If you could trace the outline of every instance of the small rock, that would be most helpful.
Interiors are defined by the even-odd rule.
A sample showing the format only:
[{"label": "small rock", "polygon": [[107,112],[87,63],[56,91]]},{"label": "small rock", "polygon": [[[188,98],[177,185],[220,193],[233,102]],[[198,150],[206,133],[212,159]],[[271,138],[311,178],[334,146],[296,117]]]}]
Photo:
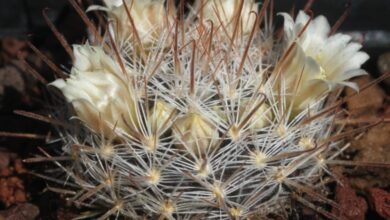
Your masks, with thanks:
[{"label": "small rock", "polygon": [[370,200],[376,211],[379,215],[385,219],[390,219],[390,193],[386,191],[379,188],[373,188],[369,189]]},{"label": "small rock", "polygon": [[2,218],[6,220],[34,220],[39,214],[39,208],[34,205],[27,203],[22,203],[24,204],[19,204],[9,209],[4,211],[0,211],[0,220]]},{"label": "small rock", "polygon": [[0,69],[0,95],[4,95],[5,88],[8,87],[12,88],[20,93],[23,93],[25,87],[25,83],[21,72],[14,66],[6,66]]},{"label": "small rock", "polygon": [[78,214],[71,210],[65,208],[61,208],[57,210],[57,220],[63,220],[74,219],[80,216],[78,215],[80,214]]},{"label": "small rock", "polygon": [[4,206],[8,207],[15,204],[27,202],[27,197],[23,183],[23,182],[19,177],[13,176],[9,176],[11,177],[0,178],[0,203],[6,205]]},{"label": "small rock", "polygon": [[3,169],[9,166],[10,160],[10,155],[6,152],[1,152],[0,150],[0,169]]},{"label": "small rock", "polygon": [[[351,145],[350,150],[356,151],[356,154],[353,159],[356,162],[361,162],[365,163],[369,162],[376,163],[388,163],[390,160],[390,123],[382,123],[378,125],[369,129],[360,139],[351,141]],[[390,187],[390,173],[386,168],[376,167],[368,167],[360,166],[352,170],[350,174],[356,176],[355,178],[351,178],[351,184],[356,187],[362,190],[365,190],[374,186],[386,187]]]},{"label": "small rock", "polygon": [[[377,65],[379,70],[382,74],[390,71],[390,52],[389,52],[382,54],[378,59]],[[390,85],[390,78],[387,78],[384,82],[388,85]]]},{"label": "small rock", "polygon": [[14,194],[15,200],[16,201],[25,201],[27,200],[25,192],[22,192],[24,191],[17,189],[19,190],[16,190]]},{"label": "small rock", "polygon": [[351,187],[349,183],[347,178],[343,177],[341,179],[341,184],[338,184],[336,188],[336,196],[335,201],[339,204],[339,208],[333,208],[332,211],[333,214],[344,219],[365,220],[365,214],[368,208],[367,202],[361,197],[357,196],[355,191]]},{"label": "small rock", "polygon": [[389,161],[390,157],[390,123],[382,123],[371,128],[359,139],[353,142],[352,143],[352,148],[359,150],[359,152],[355,158],[354,157],[355,161],[360,161],[381,163],[385,163]]},{"label": "small rock", "polygon": [[21,159],[16,159],[14,162],[14,167],[17,174],[22,174],[26,172],[26,170],[23,165],[23,163]]},{"label": "small rock", "polygon": [[[372,85],[371,87],[364,90],[360,92],[356,95],[351,98],[347,101],[347,106],[349,111],[351,115],[355,117],[365,115],[376,115],[383,106],[385,99],[385,92],[377,85]],[[360,88],[372,82],[372,78],[369,76],[363,76],[358,78],[351,81],[358,83]],[[346,95],[351,95],[356,92],[352,89],[348,88],[346,91]]]},{"label": "small rock", "polygon": [[7,177],[11,175],[12,175],[13,171],[12,167],[6,167],[2,169],[0,169],[0,177]]}]

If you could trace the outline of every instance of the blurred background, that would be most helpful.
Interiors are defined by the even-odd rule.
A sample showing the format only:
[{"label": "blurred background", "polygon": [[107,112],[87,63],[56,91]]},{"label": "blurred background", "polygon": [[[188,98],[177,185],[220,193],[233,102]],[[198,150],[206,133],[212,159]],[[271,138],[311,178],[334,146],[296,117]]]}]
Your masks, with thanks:
[{"label": "blurred background", "polygon": [[[48,57],[64,68],[70,65],[66,52],[48,27],[41,13],[45,8],[49,18],[70,43],[79,43],[85,40],[86,30],[84,25],[79,16],[66,0],[0,0],[0,220],[10,219],[15,216],[22,220],[37,219],[71,219],[72,212],[66,210],[57,195],[44,192],[45,183],[29,176],[20,159],[25,158],[38,151],[36,146],[43,146],[48,133],[50,134],[50,126],[45,123],[23,117],[15,110],[20,109],[37,113],[45,114],[47,95],[45,88],[33,76],[35,70],[41,74],[49,81],[53,79],[51,72],[28,46],[26,40],[30,41]],[[371,74],[372,78],[376,78],[390,69],[390,0],[315,0],[312,5],[314,15],[325,15],[331,24],[335,24],[340,17],[345,13],[349,14],[340,27],[339,31],[352,35],[355,40],[363,44],[363,50],[370,54],[371,59],[362,67]],[[375,92],[356,101],[358,108],[378,109],[381,113],[387,114],[388,109],[385,104],[389,100],[390,80],[380,83]],[[274,0],[275,6],[275,12],[296,12],[304,7],[308,0]],[[384,219],[386,215],[373,211],[368,211],[365,219]],[[384,136],[389,136],[390,127],[380,131]],[[85,0],[81,4],[85,6],[99,1]],[[33,134],[42,134],[42,136],[31,136],[27,138],[19,138],[15,131],[23,137]],[[388,218],[390,219],[390,209],[388,205]],[[390,151],[388,147],[381,153]],[[362,102],[371,104],[366,107]],[[277,23],[281,24],[280,16]],[[384,144],[390,145],[390,140]]]}]

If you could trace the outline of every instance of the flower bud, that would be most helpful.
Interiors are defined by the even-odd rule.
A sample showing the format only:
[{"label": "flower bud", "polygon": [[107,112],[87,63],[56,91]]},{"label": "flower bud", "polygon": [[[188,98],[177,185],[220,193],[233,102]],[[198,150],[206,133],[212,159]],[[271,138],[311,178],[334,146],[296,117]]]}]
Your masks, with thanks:
[{"label": "flower bud", "polygon": [[[249,123],[248,121],[248,126],[252,129],[257,130],[261,129],[269,125],[272,118],[273,117],[272,112],[268,104],[264,103],[263,102],[253,114],[251,117]],[[243,120],[247,114],[245,113],[257,107],[258,104],[260,104],[258,100],[251,103],[250,100],[244,100],[240,108],[240,119]]]},{"label": "flower bud", "polygon": [[[89,7],[89,10],[101,10],[106,11],[109,17],[113,22],[114,26],[113,33],[115,35],[115,39],[119,42],[126,42],[130,37],[134,37],[134,33],[133,28],[135,28],[143,45],[151,44],[156,41],[160,35],[165,25],[167,25],[168,17],[164,5],[164,1],[152,0],[125,0],[126,5],[124,5],[122,0],[117,0],[113,1],[109,0],[105,0],[106,7],[96,6]],[[126,10],[126,6],[129,12],[133,21],[132,25]]]},{"label": "flower bud", "polygon": [[157,99],[154,105],[155,106],[151,108],[151,113],[150,118],[148,118],[149,123],[152,129],[158,131],[159,134],[164,133],[167,129],[171,127],[172,123],[172,117],[173,117],[175,113],[175,109],[173,108],[163,101]]},{"label": "flower bud", "polygon": [[174,134],[177,139],[183,144],[186,149],[190,150],[194,153],[199,155],[205,153],[210,146],[217,141],[219,136],[217,128],[210,123],[199,114],[195,113],[189,113],[183,117],[176,120],[175,125]]},{"label": "flower bud", "polygon": [[[249,34],[252,30],[256,21],[256,18],[255,14],[251,13],[252,11],[257,12],[258,10],[258,6],[254,0],[244,0],[242,10],[240,11],[241,0],[210,0],[204,3],[198,7],[203,7],[203,17],[204,21],[208,20],[212,21],[215,27],[219,27],[219,29],[224,29],[225,27],[229,34],[232,33],[235,27],[236,22],[236,18],[239,18],[239,33]],[[203,0],[198,2],[204,2]]]}]

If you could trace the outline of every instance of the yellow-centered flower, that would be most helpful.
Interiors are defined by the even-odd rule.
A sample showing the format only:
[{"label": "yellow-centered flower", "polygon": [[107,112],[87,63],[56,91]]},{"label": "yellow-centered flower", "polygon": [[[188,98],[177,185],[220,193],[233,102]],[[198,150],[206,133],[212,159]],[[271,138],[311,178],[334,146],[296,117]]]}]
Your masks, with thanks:
[{"label": "yellow-centered flower", "polygon": [[358,43],[351,42],[351,37],[344,34],[337,34],[330,36],[330,25],[324,16],[319,16],[310,21],[309,16],[302,11],[300,11],[295,21],[287,13],[282,13],[284,21],[285,44],[287,48],[288,54],[281,62],[276,70],[279,74],[283,76],[287,91],[287,93],[290,93],[294,103],[295,109],[302,110],[326,93],[342,86],[348,86],[358,91],[358,86],[354,83],[346,81],[353,77],[365,74],[367,73],[359,67],[370,57],[366,53],[359,51],[362,46]]}]

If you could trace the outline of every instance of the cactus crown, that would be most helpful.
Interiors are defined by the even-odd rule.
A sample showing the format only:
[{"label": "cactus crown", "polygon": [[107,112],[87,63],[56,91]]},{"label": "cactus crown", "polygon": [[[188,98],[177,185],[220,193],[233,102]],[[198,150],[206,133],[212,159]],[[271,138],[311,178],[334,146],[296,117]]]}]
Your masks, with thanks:
[{"label": "cactus crown", "polygon": [[360,45],[350,42],[350,37],[340,34],[329,36],[330,28],[325,18],[320,16],[313,19],[301,10],[295,20],[289,15],[282,13],[284,20],[284,39],[276,38],[267,13],[269,1],[258,4],[251,0],[205,0],[189,6],[189,13],[183,14],[184,0],[177,9],[171,1],[138,0],[107,1],[105,6],[93,6],[88,10],[100,10],[106,13],[109,28],[98,39],[95,35],[83,45],[73,45],[74,63],[67,79],[58,79],[51,84],[60,89],[74,110],[73,125],[82,129],[61,130],[64,154],[71,155],[71,162],[64,165],[56,162],[66,174],[66,183],[71,182],[71,188],[79,192],[69,198],[78,205],[98,208],[92,213],[102,219],[121,216],[133,219],[149,218],[154,219],[244,219],[256,216],[282,215],[291,210],[290,201],[293,196],[302,196],[297,192],[315,193],[325,188],[322,183],[324,175],[331,174],[328,165],[344,148],[334,134],[335,109],[327,98],[330,93],[344,86],[357,87],[347,79],[364,73],[359,66],[368,59],[367,54],[359,51]]}]

